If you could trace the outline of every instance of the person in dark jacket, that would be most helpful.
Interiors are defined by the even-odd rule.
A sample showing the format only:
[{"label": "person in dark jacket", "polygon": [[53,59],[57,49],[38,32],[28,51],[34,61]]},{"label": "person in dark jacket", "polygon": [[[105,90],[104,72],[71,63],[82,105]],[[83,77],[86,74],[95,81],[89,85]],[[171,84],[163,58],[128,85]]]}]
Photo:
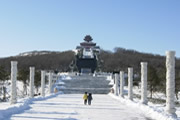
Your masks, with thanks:
[{"label": "person in dark jacket", "polygon": [[89,93],[88,98],[88,105],[91,105],[91,101],[93,100],[92,95],[93,94]]}]

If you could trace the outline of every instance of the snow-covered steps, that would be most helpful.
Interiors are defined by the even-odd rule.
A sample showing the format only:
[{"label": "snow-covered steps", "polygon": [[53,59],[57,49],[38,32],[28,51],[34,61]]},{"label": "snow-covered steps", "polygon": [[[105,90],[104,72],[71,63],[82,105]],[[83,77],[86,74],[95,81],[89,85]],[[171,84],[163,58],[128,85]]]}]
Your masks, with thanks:
[{"label": "snow-covered steps", "polygon": [[83,94],[85,92],[96,94],[106,94],[110,92],[110,88],[65,88],[61,89],[62,92],[66,94]]},{"label": "snow-covered steps", "polygon": [[64,92],[66,94],[79,94],[77,93],[81,94],[85,92],[96,94],[105,94],[109,93],[112,86],[113,85],[109,85],[110,81],[107,80],[107,77],[101,77],[86,75],[82,75],[84,76],[71,76],[71,79],[62,79],[63,85],[63,87],[61,87],[60,91]]}]

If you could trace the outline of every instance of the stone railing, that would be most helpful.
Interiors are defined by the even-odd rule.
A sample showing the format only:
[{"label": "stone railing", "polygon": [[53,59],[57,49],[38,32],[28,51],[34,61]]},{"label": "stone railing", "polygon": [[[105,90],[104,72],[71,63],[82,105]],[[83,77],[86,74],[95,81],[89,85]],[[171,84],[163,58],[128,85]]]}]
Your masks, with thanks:
[{"label": "stone railing", "polygon": [[[166,96],[167,94],[166,103],[166,112],[171,115],[176,116],[176,111],[174,103],[175,89],[175,52],[173,51],[167,51],[166,54]],[[146,62],[141,62],[141,103],[143,104],[147,104],[147,67],[148,63]],[[15,104],[17,100],[16,84],[17,78],[17,63],[16,61],[12,61],[11,64],[11,98],[10,102],[11,104]],[[123,97],[124,96],[123,92],[124,86],[124,71],[120,71],[120,76],[119,74],[115,74],[114,94],[117,96]],[[128,68],[128,98],[131,100],[133,100],[133,92],[132,87],[133,89],[133,68]],[[34,67],[30,67],[30,92],[29,94],[31,98],[34,97],[34,78],[35,72],[34,74],[35,69]],[[45,71],[41,71],[41,96],[45,97],[45,75],[47,75]],[[49,93],[52,93],[52,73],[49,73]]]},{"label": "stone railing", "polygon": [[[173,51],[167,51],[166,54],[166,97],[166,106],[165,111],[169,114],[176,117],[175,100],[174,101],[175,95],[175,52]],[[141,103],[146,105],[148,101],[147,98],[147,67],[148,63],[146,62],[141,62]],[[123,97],[124,77],[124,72],[122,71],[120,71],[120,75],[116,73],[114,76],[115,81],[114,86],[114,94],[117,96]],[[131,100],[133,100],[133,89],[132,91],[133,85],[133,68],[128,68],[128,98]]]},{"label": "stone railing", "polygon": [[[10,104],[15,104],[17,101],[17,90],[16,88],[17,84],[16,86],[17,76],[17,63],[18,65],[17,61],[11,61],[11,95]],[[49,80],[49,82],[48,89],[50,95],[52,92],[52,86],[54,82],[53,83],[53,78],[54,76],[52,72],[46,73],[46,71],[42,70],[41,73],[41,96],[44,97],[45,95],[45,76],[48,76]],[[34,86],[35,88],[34,83],[35,71],[35,67],[30,67],[30,84],[29,97],[32,98],[34,97]]]}]

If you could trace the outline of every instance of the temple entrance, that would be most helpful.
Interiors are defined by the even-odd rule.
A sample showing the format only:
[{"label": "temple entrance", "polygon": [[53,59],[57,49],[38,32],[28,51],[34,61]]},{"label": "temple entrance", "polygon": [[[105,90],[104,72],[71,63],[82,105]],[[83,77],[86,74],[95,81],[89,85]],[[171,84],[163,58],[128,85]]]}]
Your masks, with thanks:
[{"label": "temple entrance", "polygon": [[91,41],[93,40],[92,37],[90,35],[86,35],[84,39],[84,42],[80,43],[80,46],[77,46],[76,49],[76,56],[75,63],[79,73],[95,73],[93,72],[97,69],[98,59],[98,55],[100,51],[100,47],[95,45],[97,44]]},{"label": "temple entrance", "polygon": [[91,73],[93,71],[89,68],[81,68],[81,73]]}]

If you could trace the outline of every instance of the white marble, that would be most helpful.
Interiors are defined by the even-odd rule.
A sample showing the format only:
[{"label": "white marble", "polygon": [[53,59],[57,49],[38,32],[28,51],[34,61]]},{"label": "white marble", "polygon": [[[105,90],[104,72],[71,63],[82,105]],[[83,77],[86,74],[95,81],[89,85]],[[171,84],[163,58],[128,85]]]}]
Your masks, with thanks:
[{"label": "white marble", "polygon": [[44,98],[45,94],[45,76],[46,72],[45,71],[41,71],[41,96],[43,96]]},{"label": "white marble", "polygon": [[120,97],[124,97],[124,71],[120,71]]},{"label": "white marble", "polygon": [[35,97],[34,96],[34,82],[35,68],[34,67],[30,67],[30,89],[29,93],[31,98]]},{"label": "white marble", "polygon": [[115,74],[115,95],[118,96],[119,95],[118,91],[119,87],[118,88],[119,80],[119,76],[116,72]]},{"label": "white marble", "polygon": [[147,102],[147,62],[141,62],[141,101],[143,104],[147,104],[148,100]]},{"label": "white marble", "polygon": [[176,116],[175,111],[176,113],[175,105],[174,105],[175,89],[175,52],[173,51],[167,51],[166,54],[166,97],[167,95],[166,102],[166,111],[168,114],[172,114],[172,115]]},{"label": "white marble", "polygon": [[17,101],[17,91],[16,87],[17,75],[17,61],[11,61],[11,93],[10,104],[15,104]]},{"label": "white marble", "polygon": [[133,68],[128,68],[128,99],[133,100]]}]

